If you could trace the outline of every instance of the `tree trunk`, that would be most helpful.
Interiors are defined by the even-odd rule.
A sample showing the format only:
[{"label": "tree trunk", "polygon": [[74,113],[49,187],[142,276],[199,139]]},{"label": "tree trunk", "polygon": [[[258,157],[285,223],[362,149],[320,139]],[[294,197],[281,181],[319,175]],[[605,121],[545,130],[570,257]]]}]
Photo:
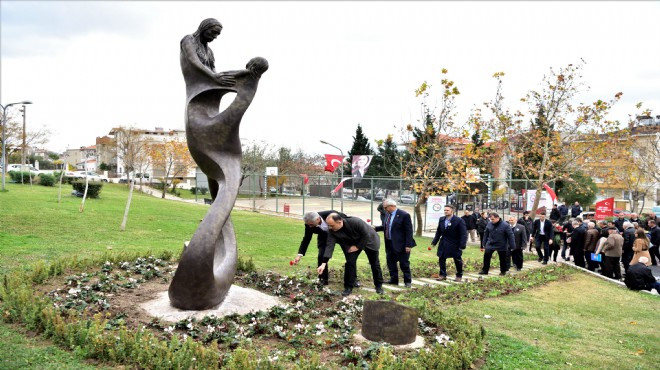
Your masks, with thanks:
[{"label": "tree trunk", "polygon": [[61,201],[61,198],[62,184],[64,173],[64,168],[61,173],[60,179],[59,182],[58,200],[58,205]]},{"label": "tree trunk", "polygon": [[130,181],[129,189],[129,193],[127,201],[123,218],[120,228],[120,231],[124,231],[126,226],[128,216],[131,202],[132,200],[132,196],[134,188],[134,181]]},{"label": "tree trunk", "polygon": [[533,221],[535,219],[537,210],[539,205],[542,192],[544,189],[542,181],[541,183],[537,184],[535,200],[534,200],[532,208],[530,212],[530,217]]},{"label": "tree trunk", "polygon": [[415,236],[420,237],[422,237],[423,227],[422,217],[421,210],[421,204],[424,204],[425,200],[426,200],[425,197],[420,196],[417,201],[414,208],[416,220],[417,220],[417,225],[415,233]]},{"label": "tree trunk", "polygon": [[80,206],[79,211],[80,212],[82,213],[84,210],[84,206],[87,195],[88,189],[88,181],[89,176],[86,176],[85,179],[85,188],[82,201]]}]

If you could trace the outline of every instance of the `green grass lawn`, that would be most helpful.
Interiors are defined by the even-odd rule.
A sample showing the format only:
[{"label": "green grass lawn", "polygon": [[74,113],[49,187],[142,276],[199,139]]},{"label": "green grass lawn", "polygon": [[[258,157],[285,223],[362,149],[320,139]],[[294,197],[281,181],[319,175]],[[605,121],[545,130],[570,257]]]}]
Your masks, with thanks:
[{"label": "green grass lawn", "polygon": [[[660,311],[660,298],[629,291],[590,276],[577,273],[565,280],[506,296],[471,301],[443,308],[457,311],[482,324],[487,330],[488,350],[483,369],[654,369],[660,361],[660,339],[657,329],[657,318]],[[63,186],[61,203],[56,202],[58,189],[7,183],[8,192],[0,193],[0,275],[15,269],[28,268],[37,261],[50,261],[58,257],[99,255],[106,252],[180,252],[184,241],[189,240],[208,209],[205,205],[170,201],[135,192],[126,231],[119,231],[128,192],[126,185],[105,184],[100,199],[87,199],[84,213],[79,213],[81,199],[70,196],[71,185]],[[302,220],[235,210],[232,215],[236,231],[239,253],[242,258],[252,258],[258,270],[271,270],[281,274],[316,267],[315,239],[300,265],[291,267],[288,263],[296,254],[303,232]],[[30,339],[21,329],[2,323],[0,327],[0,368],[90,368],[95,364],[80,360],[73,354],[36,337]],[[426,249],[430,242],[429,238],[416,238],[419,246],[412,252],[411,261],[414,276],[423,277],[437,271],[436,251]],[[340,253],[330,263],[332,288],[340,289],[342,285],[339,272],[343,257]],[[468,247],[463,258],[469,260],[468,271],[476,271],[482,255],[476,247]],[[366,257],[361,255],[358,267],[364,286],[371,286],[371,279]],[[381,266],[385,265],[384,248],[381,248]]]}]

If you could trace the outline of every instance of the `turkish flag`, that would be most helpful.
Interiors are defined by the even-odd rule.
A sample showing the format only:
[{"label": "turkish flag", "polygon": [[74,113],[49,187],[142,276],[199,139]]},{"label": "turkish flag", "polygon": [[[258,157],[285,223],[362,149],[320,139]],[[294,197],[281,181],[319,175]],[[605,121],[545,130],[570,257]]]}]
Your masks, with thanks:
[{"label": "turkish flag", "polygon": [[595,218],[597,220],[602,220],[608,217],[613,217],[614,198],[612,197],[603,200],[596,203]]},{"label": "turkish flag", "polygon": [[552,188],[548,187],[550,186],[546,184],[548,183],[544,183],[543,185],[546,191],[550,196],[554,204],[556,201],[557,197],[555,193]]},{"label": "turkish flag", "polygon": [[334,172],[339,165],[341,165],[343,160],[343,156],[341,155],[337,155],[325,154],[326,162],[325,171],[332,172]]}]

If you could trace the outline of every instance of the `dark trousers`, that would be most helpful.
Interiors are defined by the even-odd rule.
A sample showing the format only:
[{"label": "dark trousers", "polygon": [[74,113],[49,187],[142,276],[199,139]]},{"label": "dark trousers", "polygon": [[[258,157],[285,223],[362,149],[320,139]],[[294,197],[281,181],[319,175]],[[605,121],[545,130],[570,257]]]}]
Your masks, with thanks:
[{"label": "dark trousers", "polygon": [[[326,267],[323,272],[319,275],[318,276],[321,281],[325,283],[329,282],[329,261],[326,263]],[[318,248],[319,252],[318,251],[317,262],[317,267],[319,266],[323,263],[325,250],[325,246]],[[342,251],[343,251],[345,256],[346,258],[346,253],[344,249],[342,247]],[[357,281],[357,276],[355,276],[355,280]]]},{"label": "dark trousers", "polygon": [[539,235],[541,234],[537,235],[535,239],[537,252],[540,260],[547,262],[549,258],[550,253],[549,242],[549,238],[545,235]]},{"label": "dark trousers", "polygon": [[[508,259],[509,261],[509,255],[508,251],[502,251],[498,250],[497,252],[499,257],[500,263],[500,272],[504,272],[508,271],[509,267]],[[485,249],[484,258],[482,271],[488,272],[490,267],[490,263],[493,253],[496,251],[494,250]]]},{"label": "dark trousers", "polygon": [[409,261],[410,253],[405,253],[405,248],[403,252],[398,252],[393,248],[392,241],[388,239],[385,239],[386,261],[390,277],[391,282],[398,282],[398,268],[397,264],[400,266],[403,276],[404,283],[412,283],[412,279],[411,274],[410,265]]},{"label": "dark trousers", "polygon": [[653,246],[649,248],[649,252],[651,259],[652,266],[653,265],[658,265],[659,262],[660,264],[660,247],[658,246]]},{"label": "dark trousers", "polygon": [[[357,259],[362,250],[351,253],[346,253],[346,261],[344,275],[344,289],[351,289],[355,286],[357,266],[356,265]],[[379,288],[383,285],[382,271],[380,265],[378,251],[374,251],[369,249],[363,249],[370,263],[375,287]]]},{"label": "dark trousers", "polygon": [[621,279],[620,257],[613,257],[603,256],[603,275],[609,278],[612,278],[617,280]]},{"label": "dark trousers", "polygon": [[549,250],[550,254],[548,259],[551,257],[554,262],[557,262],[557,258],[559,254],[560,246],[556,243],[554,241],[552,245],[549,245]]},{"label": "dark trousers", "polygon": [[566,260],[567,258],[567,253],[566,253],[569,248],[569,246],[566,240],[566,234],[562,232],[561,235],[562,246],[561,247],[561,255],[562,259]]},{"label": "dark trousers", "polygon": [[[463,271],[463,263],[462,258],[460,255],[457,257],[453,257],[453,260],[455,264],[456,268],[456,277],[462,277]],[[447,274],[446,261],[448,257],[443,256],[439,257],[439,261],[440,273],[441,276],[447,276]]]},{"label": "dark trousers", "polygon": [[519,269],[522,269],[523,265],[523,250],[521,249],[514,249],[511,253],[511,258],[515,267]]},{"label": "dark trousers", "polygon": [[585,257],[584,255],[586,262],[586,266],[589,271],[594,271],[598,268],[599,264],[599,263],[592,260],[591,259],[591,254],[595,252],[589,251],[585,251]]},{"label": "dark trousers", "polygon": [[[572,253],[573,251],[574,262],[576,266],[582,267],[586,267],[585,254],[584,250],[580,248],[573,248]],[[590,251],[589,253],[589,257],[586,257],[590,259]]]},{"label": "dark trousers", "polygon": [[624,250],[621,259],[621,261],[624,267],[624,271],[627,271],[630,265],[630,263],[634,255],[634,251],[631,249],[629,250]]},{"label": "dark trousers", "polygon": [[480,247],[483,248],[484,248],[484,236],[485,232],[478,232],[480,243]]}]

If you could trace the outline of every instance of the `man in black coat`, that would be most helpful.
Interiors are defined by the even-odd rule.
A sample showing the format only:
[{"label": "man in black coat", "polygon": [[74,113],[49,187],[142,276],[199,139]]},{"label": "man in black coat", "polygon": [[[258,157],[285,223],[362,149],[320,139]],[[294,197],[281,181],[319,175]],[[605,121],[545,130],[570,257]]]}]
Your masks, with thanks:
[{"label": "man in black coat", "polygon": [[633,246],[636,237],[635,234],[635,229],[632,223],[627,221],[623,223],[624,230],[622,235],[624,240],[622,250],[622,254],[621,261],[624,267],[624,271],[627,271],[631,261],[634,255]]},{"label": "man in black coat", "polygon": [[411,289],[412,280],[409,260],[411,251],[416,244],[413,238],[413,228],[410,214],[402,209],[398,209],[396,201],[388,198],[382,202],[383,207],[386,212],[384,221],[382,225],[375,228],[376,231],[383,231],[384,233],[387,266],[390,274],[390,280],[385,283],[398,285],[398,264],[401,269],[405,286]]},{"label": "man in black coat", "polygon": [[453,258],[456,268],[456,275],[455,282],[461,282],[463,270],[462,250],[466,248],[467,238],[467,231],[464,220],[454,215],[455,208],[451,205],[444,206],[444,216],[439,219],[438,227],[435,235],[431,243],[433,246],[438,245],[437,255],[439,259],[440,274],[437,280],[447,280],[446,261],[447,258]]},{"label": "man in black coat", "polygon": [[651,289],[655,289],[660,294],[660,282],[657,281],[653,275],[651,269],[645,264],[648,262],[648,258],[644,256],[640,256],[639,263],[630,266],[626,273],[624,281],[628,288],[634,290],[646,290],[651,291]]},{"label": "man in black coat", "polygon": [[481,275],[487,275],[489,271],[492,254],[497,251],[500,261],[500,275],[504,277],[509,268],[509,261],[510,251],[516,248],[514,236],[511,226],[502,220],[497,213],[494,212],[489,215],[490,222],[488,225],[484,236],[485,240],[485,250],[482,270],[478,273]]},{"label": "man in black coat", "polygon": [[551,221],[546,219],[545,213],[541,213],[538,220],[534,220],[530,240],[534,240],[539,258],[539,262],[545,265],[548,261],[550,252],[550,246],[553,242],[554,234],[554,229]]},{"label": "man in black coat", "polygon": [[[528,235],[532,234],[533,225],[533,221],[530,216],[530,212],[526,210],[523,214],[523,217],[519,218],[518,220],[518,224],[521,224],[525,226],[527,231]],[[529,249],[528,249],[531,253],[531,250],[533,242],[529,241]]]},{"label": "man in black coat", "polygon": [[617,219],[615,220],[614,221],[614,225],[617,229],[617,230],[620,234],[623,233],[624,229],[623,223],[627,221],[626,220],[624,217],[623,213],[620,213]]},{"label": "man in black coat", "polygon": [[472,243],[476,242],[476,217],[468,210],[466,210],[461,218],[465,223],[468,234]]},{"label": "man in black coat", "polygon": [[577,201],[576,200],[574,204],[571,208],[571,217],[574,218],[578,217],[582,212],[583,210],[579,202]]},{"label": "man in black coat", "polygon": [[[317,245],[318,249],[317,262],[317,267],[323,263],[323,254],[324,256],[327,241],[328,229],[325,219],[330,213],[337,213],[344,217],[347,217],[343,213],[332,210],[326,210],[328,211],[312,212],[308,212],[302,217],[305,224],[305,229],[304,236],[299,247],[298,253],[293,261],[296,265],[306,253],[308,247],[314,234],[317,234]],[[327,265],[322,274],[319,275],[320,282],[324,285],[328,285],[329,273],[329,269]]]},{"label": "man in black coat", "polygon": [[584,224],[576,220],[572,222],[573,230],[570,237],[571,255],[573,255],[575,265],[581,267],[586,268],[586,263],[584,249],[586,238],[586,234],[587,230]]},{"label": "man in black coat", "polygon": [[660,262],[660,228],[655,220],[649,220],[648,224],[650,236],[650,241],[651,247],[650,245],[649,252],[651,257],[652,265],[658,265]]},{"label": "man in black coat", "polygon": [[561,218],[561,214],[558,208],[557,209],[557,204],[554,204],[550,214],[550,220],[553,222],[558,222]]},{"label": "man in black coat", "polygon": [[317,272],[322,274],[326,266],[334,251],[335,243],[338,243],[344,252],[346,259],[344,275],[344,287],[343,296],[348,296],[355,285],[356,267],[356,262],[359,255],[363,250],[367,256],[372,272],[376,293],[383,294],[382,286],[383,282],[382,273],[379,260],[379,255],[380,239],[375,229],[368,224],[362,219],[354,217],[343,217],[337,213],[331,213],[325,220],[328,226],[328,234],[325,252],[322,264],[318,267]]},{"label": "man in black coat", "polygon": [[511,226],[514,235],[515,247],[511,252],[511,258],[515,266],[517,271],[522,270],[523,266],[523,250],[529,241],[529,235],[525,226],[521,225],[516,222],[516,217],[512,215],[508,217],[508,221]]}]

